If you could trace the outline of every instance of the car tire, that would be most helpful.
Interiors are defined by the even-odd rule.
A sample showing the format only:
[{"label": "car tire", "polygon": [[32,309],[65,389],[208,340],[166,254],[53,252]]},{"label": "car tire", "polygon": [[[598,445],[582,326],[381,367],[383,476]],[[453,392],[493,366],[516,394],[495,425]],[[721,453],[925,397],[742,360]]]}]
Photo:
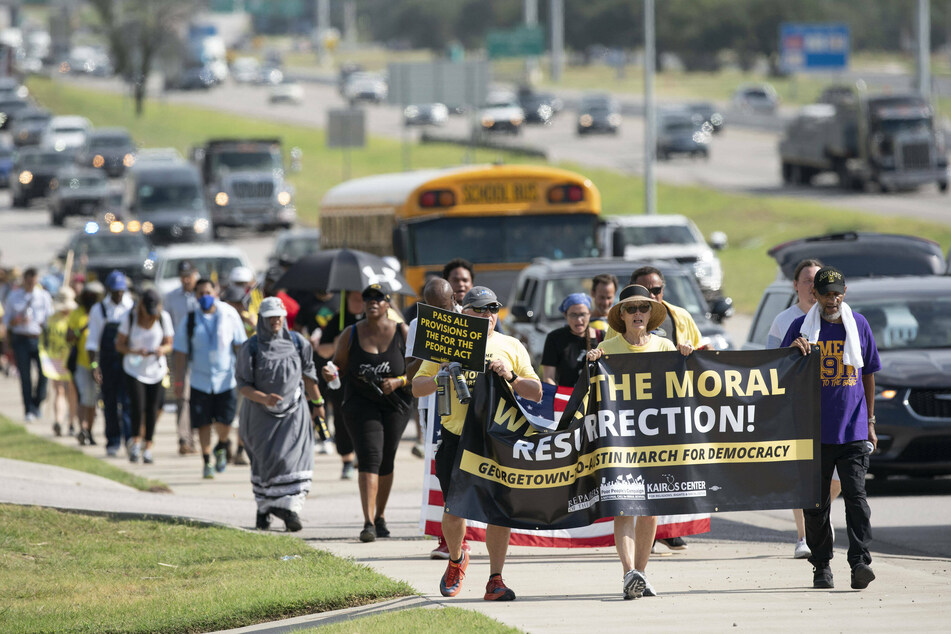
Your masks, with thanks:
[{"label": "car tire", "polygon": [[13,207],[18,208],[26,208],[29,204],[29,199],[25,197],[19,196],[14,196],[12,201]]},{"label": "car tire", "polygon": [[64,216],[56,212],[55,210],[51,210],[50,216],[51,218],[51,224],[54,226],[60,227],[64,225]]},{"label": "car tire", "polygon": [[937,185],[940,192],[945,193],[949,192],[948,191],[948,182],[949,181],[946,180],[942,181],[938,181]]}]

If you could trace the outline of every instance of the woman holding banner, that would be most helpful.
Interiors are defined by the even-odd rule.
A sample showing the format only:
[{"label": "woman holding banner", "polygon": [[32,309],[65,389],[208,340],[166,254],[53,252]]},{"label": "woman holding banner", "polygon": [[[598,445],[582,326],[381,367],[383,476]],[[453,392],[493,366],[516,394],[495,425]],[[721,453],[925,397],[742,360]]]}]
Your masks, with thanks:
[{"label": "woman holding banner", "polygon": [[[338,339],[333,361],[338,366],[341,377],[346,376],[342,408],[348,431],[353,441],[358,463],[358,484],[365,523],[359,537],[364,543],[391,536],[383,516],[392,485],[396,452],[410,415],[412,398],[406,389],[405,363],[407,326],[388,318],[389,297],[378,283],[363,289],[366,319],[346,328]],[[325,367],[322,371],[327,382],[333,379],[332,371]]]},{"label": "woman holding banner", "polygon": [[[608,324],[621,335],[601,342],[598,347],[586,353],[588,361],[595,361],[603,355],[670,351],[679,350],[685,357],[693,352],[693,347],[688,343],[674,345],[670,340],[651,334],[666,318],[668,312],[662,303],[654,299],[648,289],[639,285],[628,285],[620,293],[618,302],[612,306],[608,314]],[[623,586],[623,599],[635,599],[644,596],[656,596],[656,591],[646,579],[645,571],[651,551],[657,526],[657,518],[653,516],[640,516],[635,519],[630,516],[614,517],[615,545],[624,571]]]}]

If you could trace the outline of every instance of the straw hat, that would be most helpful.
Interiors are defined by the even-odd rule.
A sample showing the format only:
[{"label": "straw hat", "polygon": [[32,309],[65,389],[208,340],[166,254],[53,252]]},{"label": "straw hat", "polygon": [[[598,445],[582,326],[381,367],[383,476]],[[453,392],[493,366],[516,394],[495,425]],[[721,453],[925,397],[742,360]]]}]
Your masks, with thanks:
[{"label": "straw hat", "polygon": [[610,308],[607,318],[610,327],[618,333],[623,333],[627,330],[621,314],[624,304],[649,302],[651,306],[651,314],[646,328],[648,332],[654,330],[663,322],[667,315],[666,306],[652,298],[649,290],[643,286],[634,284],[628,286],[621,290],[618,301]]},{"label": "straw hat", "polygon": [[71,311],[79,306],[75,300],[75,293],[69,286],[63,286],[56,293],[53,303],[53,308],[54,312]]}]

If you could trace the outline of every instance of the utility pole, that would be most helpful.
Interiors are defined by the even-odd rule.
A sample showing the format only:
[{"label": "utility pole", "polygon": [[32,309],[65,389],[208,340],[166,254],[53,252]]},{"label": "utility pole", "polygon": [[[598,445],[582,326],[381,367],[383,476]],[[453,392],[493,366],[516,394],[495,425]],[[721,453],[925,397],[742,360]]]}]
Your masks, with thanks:
[{"label": "utility pole", "polygon": [[[524,24],[528,27],[537,27],[538,23],[538,0],[524,0],[523,10],[524,14]],[[534,84],[535,78],[538,67],[538,57],[531,56],[526,58],[525,63],[525,83],[530,86]]]},{"label": "utility pole", "polygon": [[655,61],[654,0],[644,0],[644,96],[645,104],[644,164],[645,208],[644,213],[651,215],[656,214],[656,186],[654,172],[656,149],[656,115],[653,91],[654,85]]},{"label": "utility pole", "polygon": [[917,7],[917,45],[917,90],[925,99],[930,101],[931,93],[930,48],[930,0],[918,0]]},{"label": "utility pole", "polygon": [[316,12],[317,24],[315,38],[315,42],[318,47],[319,53],[319,61],[321,66],[329,65],[330,58],[327,50],[326,41],[326,35],[331,26],[330,21],[330,0],[316,0]]},{"label": "utility pole", "polygon": [[564,66],[564,0],[550,0],[551,42],[551,70],[550,75],[552,81],[560,81]]},{"label": "utility pole", "polygon": [[355,48],[357,43],[357,11],[356,0],[346,0],[344,4],[344,34],[343,39],[347,47],[351,49]]}]

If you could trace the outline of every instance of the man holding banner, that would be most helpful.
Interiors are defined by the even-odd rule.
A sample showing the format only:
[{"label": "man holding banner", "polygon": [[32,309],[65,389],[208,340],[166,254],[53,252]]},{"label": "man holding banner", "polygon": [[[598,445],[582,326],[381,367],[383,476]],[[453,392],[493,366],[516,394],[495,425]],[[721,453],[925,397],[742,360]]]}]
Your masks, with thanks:
[{"label": "man holding banner", "polygon": [[[476,285],[466,293],[462,301],[463,311],[459,321],[445,322],[438,312],[432,318],[420,313],[420,337],[414,350],[414,356],[421,357],[426,349],[430,351],[413,381],[413,394],[418,397],[425,397],[437,391],[436,375],[447,361],[458,359],[467,369],[464,376],[470,391],[481,372],[493,372],[506,381],[516,395],[538,402],[542,395],[541,382],[533,369],[529,353],[517,339],[494,331],[501,305],[492,289]],[[450,413],[442,418],[442,436],[436,456],[436,472],[445,500],[449,496],[460,438],[468,409],[468,401],[462,404],[453,384]],[[450,551],[450,560],[440,583],[440,593],[447,597],[459,594],[470,556],[461,548],[466,530],[466,518],[443,511],[442,530]],[[504,584],[501,575],[507,551],[511,528],[490,524],[486,528],[486,546],[489,554],[490,572],[484,600],[514,601],[515,593]],[[484,355],[479,356],[477,344],[481,338],[484,343]]]}]

